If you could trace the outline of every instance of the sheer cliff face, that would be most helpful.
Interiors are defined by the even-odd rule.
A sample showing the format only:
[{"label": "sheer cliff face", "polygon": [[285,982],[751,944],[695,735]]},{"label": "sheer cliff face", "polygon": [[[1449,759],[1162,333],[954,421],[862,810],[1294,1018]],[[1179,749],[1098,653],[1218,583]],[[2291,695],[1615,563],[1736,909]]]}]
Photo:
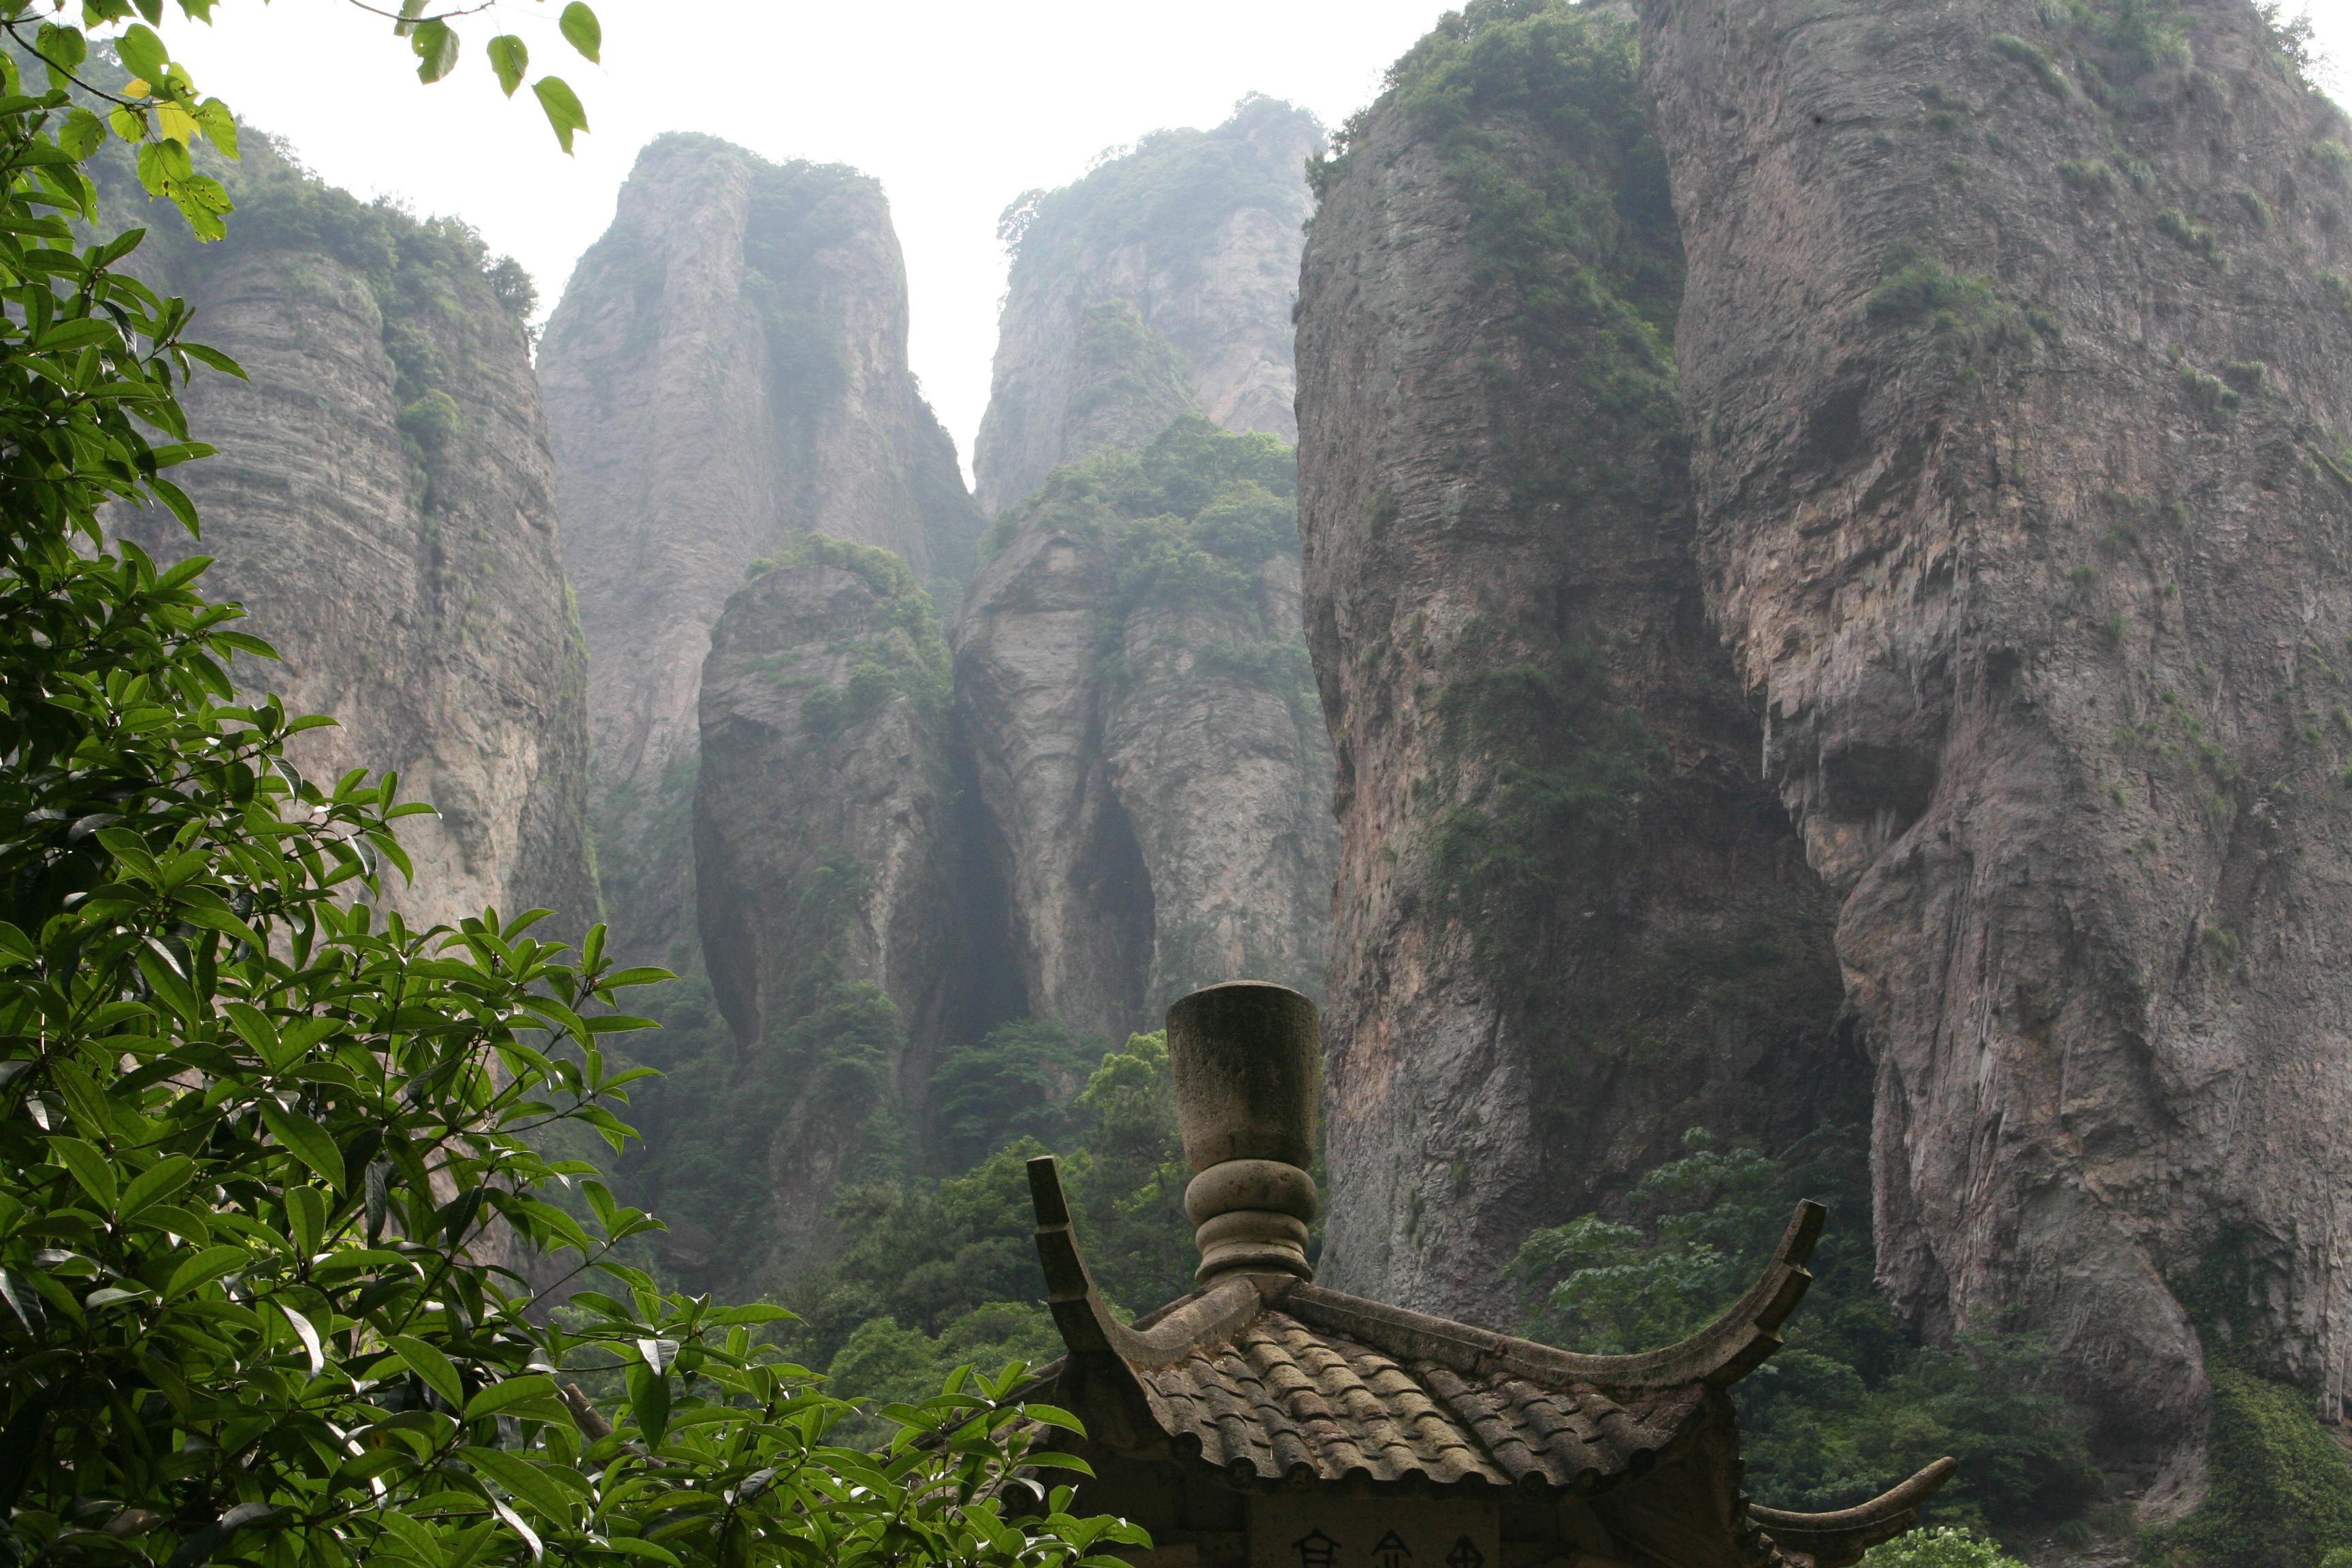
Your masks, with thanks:
[{"label": "sheer cliff face", "polygon": [[814,538],[731,598],[714,632],[698,697],[701,761],[693,812],[702,942],[716,997],[745,1051],[746,1069],[729,1092],[765,1098],[758,1156],[767,1163],[766,1214],[731,1243],[759,1253],[725,1261],[726,1277],[770,1283],[797,1276],[829,1247],[824,1210],[843,1173],[919,1118],[923,1084],[963,960],[948,738],[948,655],[927,601],[903,563],[884,552]]},{"label": "sheer cliff face", "polygon": [[1115,453],[1062,471],[1028,507],[999,522],[999,552],[977,574],[955,637],[956,697],[961,731],[971,751],[986,853],[1005,889],[1012,945],[1031,1014],[1108,1040],[1150,1026],[1168,1002],[1199,985],[1246,974],[1319,990],[1332,858],[1328,749],[1304,681],[1287,452],[1267,438],[1223,436],[1195,418],[1173,428],[1139,458]]},{"label": "sheer cliff face", "polygon": [[2203,1267],[2245,1285],[2225,1306],[2240,1344],[2342,1409],[2352,1383],[2352,1258],[2340,1200],[2352,1175],[2352,978],[2339,950],[2352,910],[2352,796],[2345,789],[2352,506],[2352,305],[2343,120],[2290,82],[2250,5],[2187,0],[2179,30],[2050,25],[2028,4],[1935,8],[1789,0],[1664,0],[1649,16],[1648,59],[1690,264],[1680,337],[1706,585],[1745,679],[1768,700],[1768,767],[1842,906],[1839,954],[1878,1065],[1876,1152],[1881,1270],[1902,1307],[1937,1329],[2014,1315],[2054,1338],[2116,1449],[2156,1460],[2202,1423],[2200,1355],[2175,1290]]},{"label": "sheer cliff face", "polygon": [[992,516],[1028,498],[1055,468],[1107,447],[1137,450],[1181,415],[1198,412],[1222,426],[1296,439],[1291,309],[1307,200],[1302,168],[1322,142],[1313,116],[1274,100],[1252,99],[1213,132],[1161,131],[1067,188],[1027,195],[1007,214],[1005,231],[1015,246],[990,402],[974,452],[980,500]]},{"label": "sheer cliff face", "polygon": [[566,556],[595,671],[591,704],[603,851],[615,920],[625,941],[657,951],[687,936],[693,903],[685,824],[695,754],[697,694],[711,627],[749,566],[804,530],[895,551],[923,578],[961,578],[979,526],[951,449],[906,366],[907,300],[903,264],[878,184],[839,166],[774,165],[710,138],[669,135],[649,145],[622,192],[614,227],[584,256],[548,327],[540,358],[565,512]]},{"label": "sheer cliff face", "polygon": [[[403,824],[416,878],[389,899],[415,923],[548,905],[569,931],[595,919],[597,905],[585,835],[584,656],[561,575],[552,475],[544,425],[518,312],[496,297],[471,237],[362,205],[285,169],[271,147],[255,146],[236,192],[241,222],[223,246],[161,255],[171,283],[198,308],[202,340],[236,358],[250,380],[201,374],[187,397],[192,434],[220,449],[183,479],[205,521],[199,549],[217,561],[204,581],[210,595],[243,601],[256,630],[285,656],[281,666],[239,662],[239,678],[282,693],[289,708],[339,720],[294,748],[300,766],[324,779],[352,767],[399,771],[404,797],[431,801],[441,815]],[[173,531],[155,538],[175,554],[193,548]]]},{"label": "sheer cliff face", "polygon": [[1835,1047],[1832,904],[1759,773],[1759,726],[1706,619],[1692,547],[1693,510],[1669,345],[1682,265],[1657,150],[1643,127],[1630,19],[1567,10],[1496,25],[1475,54],[1442,29],[1411,57],[1330,171],[1306,254],[1299,317],[1301,510],[1309,641],[1338,748],[1339,860],[1327,1032],[1332,1205],[1320,1276],[1379,1298],[1509,1327],[1520,1314],[1501,1268],[1528,1234],[1619,1193],[1696,1124],[1786,1136],[1860,1091],[1867,1068]]}]

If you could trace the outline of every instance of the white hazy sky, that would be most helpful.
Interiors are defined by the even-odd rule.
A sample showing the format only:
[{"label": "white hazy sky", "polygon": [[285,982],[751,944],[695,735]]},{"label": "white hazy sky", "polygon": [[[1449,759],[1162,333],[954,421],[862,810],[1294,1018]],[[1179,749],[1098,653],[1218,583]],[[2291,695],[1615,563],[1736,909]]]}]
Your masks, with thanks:
[{"label": "white hazy sky", "polygon": [[[364,195],[392,195],[424,215],[457,216],[529,268],[551,308],[579,255],[611,221],[616,191],[646,142],[671,129],[713,132],[767,156],[848,163],[883,180],[909,264],[914,367],[966,460],[985,402],[1005,261],[993,234],[997,215],[1022,190],[1068,183],[1102,150],[1162,126],[1214,124],[1248,90],[1291,99],[1334,124],[1372,96],[1382,69],[1448,7],[1438,0],[597,0],[605,35],[603,68],[572,57],[554,31],[555,0],[497,0],[462,25],[467,51],[455,78],[421,89],[383,22],[340,0],[222,5],[213,26],[175,26],[166,37],[204,90],[224,97],[250,122],[287,137],[319,174]],[[527,89],[510,102],[499,96],[481,54],[482,40],[502,30],[527,37],[536,69],[557,69],[581,92],[593,127],[571,159],[560,154]],[[2312,0],[2310,13],[2333,59],[2352,63],[2352,0]]]}]

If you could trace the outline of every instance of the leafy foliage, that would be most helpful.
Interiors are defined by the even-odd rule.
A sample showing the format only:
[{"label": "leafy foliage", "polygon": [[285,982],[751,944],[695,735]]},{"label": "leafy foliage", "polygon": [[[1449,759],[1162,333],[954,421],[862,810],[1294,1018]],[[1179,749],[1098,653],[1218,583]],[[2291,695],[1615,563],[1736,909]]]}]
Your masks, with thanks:
[{"label": "leafy foliage", "polygon": [[2233,1364],[2225,1352],[2210,1371],[2214,1411],[2209,1436],[2209,1489],[2205,1502],[2178,1524],[2151,1533],[2147,1542],[2152,1562],[2174,1568],[2318,1568],[2334,1554],[2352,1552],[2352,1469],[2342,1449],[2315,1416],[2311,1394]]},{"label": "leafy foliage", "polygon": [[2004,1529],[2077,1515],[2101,1493],[2079,1421],[2055,1391],[2055,1361],[2039,1342],[2015,1334],[1974,1331],[1949,1347],[1918,1344],[1902,1331],[1873,1286],[1866,1181],[1857,1138],[1825,1136],[1793,1162],[1693,1131],[1682,1157],[1649,1172],[1628,1196],[1629,1220],[1587,1215],[1530,1237],[1511,1268],[1530,1292],[1532,1336],[1575,1349],[1630,1352],[1671,1342],[1706,1324],[1754,1280],[1801,1194],[1828,1197],[1832,1219],[1811,1263],[1816,1283],[1786,1331],[1788,1345],[1738,1388],[1749,1492],[1771,1506],[1823,1511],[1864,1501],[1946,1453],[1960,1459],[1959,1476],[1928,1509],[1929,1519]]},{"label": "leafy foliage", "polygon": [[1865,1568],[2025,1568],[2020,1560],[2007,1553],[1997,1542],[1963,1527],[1945,1525],[1917,1529],[1872,1549],[1864,1557]]},{"label": "leafy foliage", "polygon": [[[576,959],[530,933],[544,910],[415,931],[377,910],[385,875],[405,874],[396,779],[306,780],[286,760],[288,738],[326,720],[289,718],[274,699],[240,703],[225,666],[270,652],[197,593],[201,559],[165,570],[99,528],[100,508],[116,500],[159,505],[194,532],[198,519],[166,471],[197,457],[177,396],[194,365],[236,366],[182,338],[188,309],[121,272],[141,233],[79,248],[68,220],[95,221],[96,188],[79,163],[96,150],[63,90],[29,95],[0,67],[0,1550],[15,1562],[497,1564],[542,1563],[1107,1564],[1096,1548],[1140,1534],[1061,1510],[1010,1518],[995,1490],[1049,1412],[1006,1403],[1018,1369],[889,1411],[890,1445],[874,1455],[833,1441],[846,1409],[754,1332],[782,1313],[663,1294],[616,1252],[652,1222],[612,1199],[589,1164],[541,1152],[565,1128],[627,1140],[615,1112],[639,1072],[608,1066],[605,1044],[642,1022],[615,1010],[620,994],[660,972],[615,969],[593,929]],[[425,17],[410,27],[429,80],[455,49]],[[597,1272],[610,1290],[575,1290],[551,1322],[547,1294]],[[189,101],[176,84],[139,102],[157,117]],[[548,1200],[570,1184],[588,1218]],[[611,1391],[610,1415],[575,1384]]]},{"label": "leafy foliage", "polygon": [[[1438,821],[1433,839],[1433,868],[1448,910],[1472,929],[1489,964],[1507,963],[1513,938],[1544,917],[1569,892],[1600,889],[1635,839],[1643,791],[1661,772],[1664,754],[1637,714],[1615,701],[1603,661],[1591,647],[1569,645],[1541,658],[1471,659],[1440,696],[1442,735],[1447,755],[1475,780]],[[1475,637],[1465,638],[1465,652],[1484,652]]]},{"label": "leafy foliage", "polygon": [[1966,356],[1983,349],[2027,338],[2024,314],[2000,293],[1997,284],[1990,278],[1955,271],[1932,256],[1914,257],[1885,278],[1869,297],[1865,310],[1872,319],[1902,327],[1924,328],[1950,353]]},{"label": "leafy foliage", "polygon": [[[1059,530],[1108,541],[1113,545],[1113,589],[1097,628],[1100,668],[1113,681],[1127,679],[1127,632],[1137,612],[1169,611],[1198,642],[1190,652],[1217,670],[1274,689],[1301,722],[1320,722],[1303,635],[1271,623],[1260,582],[1266,562],[1297,553],[1295,453],[1269,435],[1224,432],[1204,419],[1190,416],[1177,420],[1140,452],[1110,450],[1056,470],[1034,498],[999,517],[983,546],[992,557],[1024,530]],[[1173,652],[1175,643],[1155,638],[1161,653]]]},{"label": "leafy foliage", "polygon": [[[964,1173],[931,1185],[886,1183],[844,1193],[834,1221],[851,1243],[834,1267],[806,1292],[805,1338],[796,1346],[808,1360],[825,1363],[843,1393],[887,1395],[937,1380],[942,1371],[986,1354],[1059,1353],[1059,1342],[1044,1311],[1024,1161],[1038,1152],[1057,1152],[1092,1273],[1112,1300],[1144,1310],[1192,1289],[1192,1228],[1181,1203],[1191,1172],[1181,1152],[1164,1034],[1132,1036],[1122,1051],[1105,1054],[1075,1094],[1040,1108],[1066,1129],[1053,1145],[1025,1133],[996,1147]],[[997,1060],[1045,1032],[1031,1023],[998,1033]]]},{"label": "leafy foliage", "polygon": [[1026,1138],[1049,1147],[1066,1144],[1077,1131],[1082,1109],[1076,1097],[1100,1058],[1055,1023],[1024,1018],[998,1027],[977,1043],[951,1050],[931,1076],[929,1087],[937,1157],[949,1170],[967,1169],[993,1151]]},{"label": "leafy foliage", "polygon": [[922,713],[935,721],[944,714],[952,689],[950,655],[929,595],[901,558],[888,550],[811,533],[796,534],[778,554],[753,561],[745,571],[752,582],[779,568],[807,564],[828,565],[857,574],[877,595],[877,626],[858,637],[853,667],[845,682],[836,687],[776,668],[774,679],[803,687],[802,722],[813,739],[823,742],[866,721],[898,697],[911,698]]},{"label": "leafy foliage", "polygon": [[2201,1506],[2173,1525],[2149,1532],[2144,1542],[2149,1559],[2168,1568],[2234,1568],[2258,1561],[2297,1568],[2325,1568],[2339,1556],[2352,1558],[2352,1465],[2317,1415],[2315,1392],[2279,1379],[2258,1357],[2267,1337],[2260,1330],[2274,1289],[2260,1239],[2241,1226],[2225,1226],[2210,1239],[2193,1269],[2168,1282],[2198,1330],[2212,1386],[2212,1416],[2208,1434],[2208,1493]]}]

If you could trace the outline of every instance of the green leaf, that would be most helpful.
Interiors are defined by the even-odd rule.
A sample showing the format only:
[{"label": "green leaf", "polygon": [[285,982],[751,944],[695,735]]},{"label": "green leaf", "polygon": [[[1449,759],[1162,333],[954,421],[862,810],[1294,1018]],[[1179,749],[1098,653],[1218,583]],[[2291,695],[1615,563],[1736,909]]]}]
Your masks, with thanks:
[{"label": "green leaf", "polygon": [[316,1187],[305,1185],[289,1189],[285,1194],[290,1237],[299,1257],[308,1258],[317,1256],[322,1244],[327,1209],[325,1195]]},{"label": "green leaf", "polygon": [[247,1262],[251,1255],[244,1247],[221,1245],[204,1248],[180,1265],[172,1274],[162,1295],[163,1301],[174,1300],[228,1273]]},{"label": "green leaf", "polygon": [[236,361],[220,351],[194,343],[182,343],[179,348],[193,359],[213,369],[243,380],[249,379]]},{"label": "green leaf", "polygon": [[177,187],[193,176],[193,166],[187,147],[174,140],[143,141],[135,160],[143,188],[152,195],[177,198]]},{"label": "green leaf", "polygon": [[1020,1405],[1023,1413],[1042,1426],[1066,1429],[1082,1437],[1087,1434],[1082,1421],[1073,1414],[1057,1406],[1043,1403],[1028,1402]]},{"label": "green leaf", "polygon": [[511,98],[520,85],[527,69],[529,56],[527,46],[521,37],[509,34],[492,37],[486,47],[503,94]]},{"label": "green leaf", "polygon": [[560,78],[548,76],[533,83],[533,90],[563,152],[569,155],[573,150],[574,132],[588,130],[588,122],[579,100],[571,88]]},{"label": "green leaf", "polygon": [[275,1100],[265,1096],[259,1102],[262,1119],[270,1134],[339,1194],[343,1184],[343,1163],[341,1152],[331,1136],[315,1121],[301,1113],[282,1109]]},{"label": "green leaf", "polygon": [[234,161],[239,158],[236,120],[228,106],[216,98],[204,100],[194,110],[194,116],[208,141],[225,156]]},{"label": "green leaf", "polygon": [[278,1305],[304,1346],[309,1358],[312,1375],[317,1376],[324,1371],[325,1360],[322,1342],[315,1327],[304,1315],[281,1301]]},{"label": "green leaf", "polygon": [[600,63],[601,26],[592,7],[581,0],[571,0],[561,14],[560,28],[565,39],[580,54],[592,62]]},{"label": "green leaf", "polygon": [[493,1498],[491,1501],[493,1510],[524,1540],[534,1563],[544,1563],[544,1549],[541,1538],[506,1502]]},{"label": "green leaf", "polygon": [[142,24],[132,24],[116,41],[117,58],[132,76],[152,83],[160,82],[168,68],[168,55],[163,43],[152,29]]},{"label": "green leaf", "polygon": [[464,1415],[468,1421],[495,1414],[519,1403],[558,1393],[554,1378],[543,1373],[508,1378],[479,1390],[465,1406]]},{"label": "green leaf", "polygon": [[35,47],[45,64],[47,79],[52,89],[64,90],[70,85],[70,75],[87,58],[87,39],[79,29],[69,26],[44,22],[37,31]]},{"label": "green leaf", "polygon": [[570,1525],[573,1512],[569,1493],[530,1460],[518,1454],[491,1448],[468,1447],[458,1451],[478,1471],[497,1480],[509,1493],[527,1503],[542,1517],[558,1525]]},{"label": "green leaf", "polygon": [[93,1146],[80,1139],[60,1136],[48,1139],[48,1152],[72,1176],[106,1214],[111,1215],[115,1208],[119,1191],[113,1169],[108,1160]]},{"label": "green leaf", "polygon": [[58,138],[59,146],[76,160],[89,158],[104,142],[107,127],[91,110],[79,106],[70,110]]},{"label": "green leaf", "polygon": [[445,1399],[453,1410],[462,1410],[466,1403],[461,1378],[456,1367],[442,1351],[425,1342],[404,1334],[387,1337],[387,1345],[426,1385]]},{"label": "green leaf", "polygon": [[163,1201],[175,1194],[193,1178],[196,1164],[189,1157],[174,1155],[158,1162],[133,1179],[121,1194],[121,1213],[126,1216],[135,1215],[150,1205]]},{"label": "green leaf", "polygon": [[678,1564],[682,1561],[677,1556],[657,1543],[638,1538],[614,1535],[608,1536],[601,1545],[600,1550],[670,1564]]},{"label": "green leaf", "polygon": [[457,62],[459,51],[459,36],[446,23],[436,19],[417,22],[410,37],[412,49],[419,60],[417,74],[422,82],[431,84],[446,77]]},{"label": "green leaf", "polygon": [[657,1448],[667,1426],[671,1405],[671,1391],[667,1377],[643,1364],[632,1364],[628,1371],[626,1384],[631,1409],[648,1446]]}]

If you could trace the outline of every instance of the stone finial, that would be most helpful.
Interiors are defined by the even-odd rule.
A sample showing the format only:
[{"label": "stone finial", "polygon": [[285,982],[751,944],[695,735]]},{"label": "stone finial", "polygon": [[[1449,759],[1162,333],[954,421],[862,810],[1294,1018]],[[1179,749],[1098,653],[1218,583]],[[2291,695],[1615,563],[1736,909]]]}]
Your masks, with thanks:
[{"label": "stone finial", "polygon": [[1202,1256],[1197,1282],[1236,1272],[1281,1273],[1312,1279],[1304,1250],[1318,1196],[1307,1167],[1314,1156],[1322,1056],[1317,1008],[1306,996],[1283,985],[1239,980],[1197,991],[1177,1001],[1167,1013],[1168,1038],[1178,1119],[1186,1157],[1195,1173],[1184,1195]]}]

